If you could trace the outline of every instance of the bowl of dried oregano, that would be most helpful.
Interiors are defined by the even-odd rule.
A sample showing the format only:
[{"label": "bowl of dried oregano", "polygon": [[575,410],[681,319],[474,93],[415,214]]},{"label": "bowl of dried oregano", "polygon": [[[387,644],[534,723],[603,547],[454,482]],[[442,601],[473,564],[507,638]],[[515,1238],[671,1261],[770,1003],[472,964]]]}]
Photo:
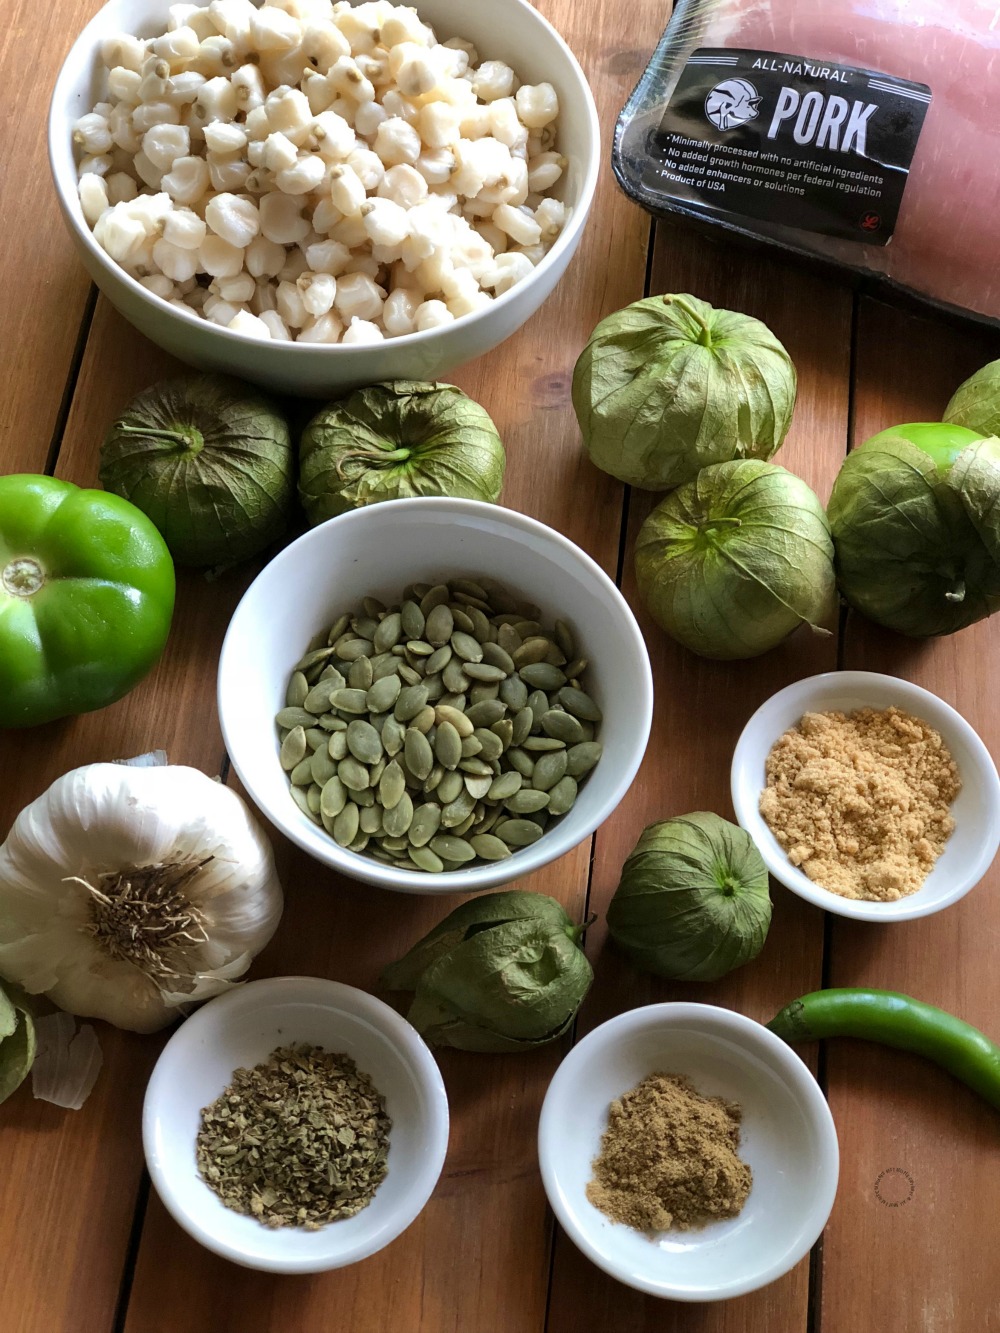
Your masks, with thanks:
[{"label": "bowl of dried oregano", "polygon": [[414,1028],[383,1002],[353,987],[316,977],[279,977],[252,982],[211,1001],[185,1021],[164,1048],[148,1085],[142,1118],[145,1153],[153,1184],[172,1217],[205,1247],[243,1266],[271,1272],[308,1273],[346,1266],[371,1255],[397,1237],[420,1213],[440,1175],[448,1142],[448,1106],[443,1082],[434,1058]]},{"label": "bowl of dried oregano", "polygon": [[1000,845],[1000,783],[993,760],[978,734],[954,708],[926,689],[896,677],[861,671],[838,671],[800,680],[773,695],[749,719],[734,752],[731,782],[736,819],[753,838],[771,874],[798,895],[835,914],[876,922],[899,921],[931,914],[959,900],[984,877]]}]

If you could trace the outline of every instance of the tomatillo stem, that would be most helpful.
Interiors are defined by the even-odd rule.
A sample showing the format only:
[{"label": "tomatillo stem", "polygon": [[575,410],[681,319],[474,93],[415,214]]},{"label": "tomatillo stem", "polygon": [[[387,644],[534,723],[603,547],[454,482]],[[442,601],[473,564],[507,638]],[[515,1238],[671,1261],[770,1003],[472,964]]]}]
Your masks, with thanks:
[{"label": "tomatillo stem", "polygon": [[197,454],[205,446],[201,433],[193,428],[189,431],[180,428],[173,430],[168,429],[131,427],[126,424],[119,424],[116,429],[121,433],[139,435],[144,437],[169,441],[174,443],[183,451]]},{"label": "tomatillo stem", "polygon": [[699,344],[710,349],[713,345],[710,327],[705,319],[686,301],[681,297],[669,296],[664,298],[666,304],[675,304],[697,324],[701,331],[697,340]]},{"label": "tomatillo stem", "polygon": [[3,588],[9,595],[25,598],[31,597],[41,589],[45,582],[45,574],[40,564],[31,557],[15,557],[6,564],[0,576]]},{"label": "tomatillo stem", "polygon": [[784,1007],[766,1026],[789,1043],[835,1036],[847,1036],[880,1042],[928,1058],[971,1088],[994,1107],[1000,1110],[1000,1048],[978,1029],[947,1012],[897,992],[855,988],[814,991]]}]

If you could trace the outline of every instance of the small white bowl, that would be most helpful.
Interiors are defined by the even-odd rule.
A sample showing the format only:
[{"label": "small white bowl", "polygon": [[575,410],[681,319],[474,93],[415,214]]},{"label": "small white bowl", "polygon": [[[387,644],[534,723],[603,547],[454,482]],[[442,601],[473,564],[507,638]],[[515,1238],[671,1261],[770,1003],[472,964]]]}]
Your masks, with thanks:
[{"label": "small white bowl", "polygon": [[418,11],[442,40],[459,36],[473,42],[483,58],[506,61],[525,83],[551,82],[560,99],[559,147],[569,164],[553,194],[569,206],[571,215],[556,242],[531,274],[488,306],[449,325],[392,339],[375,346],[340,346],[264,340],[231,331],[155,297],[111,259],[96,242],[80,208],[71,134],[73,123],[102,99],[97,53],[102,39],[123,31],[144,37],[164,32],[171,0],[110,0],[87,24],[68,54],[56,82],[48,117],[49,159],[61,211],[82,260],[92,279],[127,321],[170,354],[200,369],[228,372],[279,391],[316,396],[338,394],[366,383],[397,379],[435,379],[498,345],[529,319],[553,291],[577,249],[596,188],[601,159],[599,122],[593,96],[579,63],[553,27],[524,0],[419,0]]},{"label": "small white bowl", "polygon": [[[151,1075],[143,1107],[143,1140],[148,1169],[159,1196],[176,1221],[203,1246],[244,1267],[279,1273],[311,1273],[342,1267],[368,1257],[389,1244],[411,1224],[429,1199],[442,1170],[448,1143],[449,1115],[445,1089],[436,1061],[415,1029],[387,1005],[359,989],[315,977],[282,977],[252,982],[208,1003],[186,1020],[166,1045]],[[275,1048],[301,1042],[350,1056],[384,1096],[391,1121],[387,1174],[370,1204],[355,1216],[311,1232],[295,1227],[272,1229],[225,1207],[199,1176],[194,1153],[201,1111],[222,1093],[236,1069],[263,1062]]]},{"label": "small white bowl", "polygon": [[[839,916],[875,922],[903,921],[930,915],[958,901],[984,877],[1000,846],[1000,781],[992,758],[979,736],[956,710],[928,690],[893,676],[861,671],[837,671],[803,679],[776,693],[751,716],[738,741],[732,761],[731,790],[737,821],[751,835],[772,875],[801,897]],[[889,903],[847,899],[817,884],[792,864],[758,810],[758,802],[765,785],[765,762],[773,744],[808,712],[851,712],[866,707],[882,710],[894,705],[927,723],[940,733],[958,767],[963,786],[951,809],[956,827],[923,885],[915,893]]]},{"label": "small white bowl", "polygon": [[[571,1239],[592,1262],[619,1281],[649,1294],[678,1301],[714,1301],[747,1294],[781,1277],[806,1255],[825,1225],[833,1205],[839,1173],[839,1149],[832,1115],[817,1082],[797,1054],[766,1028],[741,1014],[703,1004],[667,1003],[631,1010],[597,1027],[572,1049],[557,1071],[544,1099],[539,1128],[539,1155],[544,1186],[554,1214]],[[687,1074],[699,1093],[738,1102],[743,1110],[739,1155],[752,1168],[754,1184],[739,1216],[698,1230],[664,1232],[652,1237],[612,1220],[588,1201],[585,1192],[607,1123],[609,1103],[654,1072]]]},{"label": "small white bowl", "polygon": [[[590,835],[616,809],[636,774],[648,741],[652,712],[652,675],[642,634],[622,594],[590,557],[558,532],[526,516],[490,503],[440,497],[387,501],[331,519],[298,538],[269,563],[248,589],[232,618],[220,656],[217,703],[226,746],[237,773],[255,803],[284,834],[318,860],[356,879],[411,893],[465,893],[506,883],[559,857]],[[604,713],[598,736],[604,747],[603,757],[581,786],[574,808],[550,826],[536,843],[499,862],[438,874],[398,869],[342,848],[295,805],[279,761],[274,715],[283,706],[289,674],[311,638],[366,595],[397,600],[407,583],[489,573],[519,595],[538,604],[550,625],[558,615],[573,627],[590,666],[584,682]]]}]

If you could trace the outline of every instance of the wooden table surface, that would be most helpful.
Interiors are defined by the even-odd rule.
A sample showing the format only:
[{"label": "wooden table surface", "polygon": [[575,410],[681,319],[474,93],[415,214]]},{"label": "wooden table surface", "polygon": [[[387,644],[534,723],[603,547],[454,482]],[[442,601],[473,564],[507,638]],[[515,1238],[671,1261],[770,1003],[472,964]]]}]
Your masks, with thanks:
[{"label": "wooden table surface", "polygon": [[[210,1255],[177,1227],[148,1188],[139,1137],[143,1086],[163,1041],[99,1026],[105,1065],[90,1101],[76,1114],[33,1100],[27,1085],[0,1109],[0,1328],[5,1333],[584,1333],[982,1333],[1000,1328],[996,1219],[1000,1204],[998,1116],[935,1068],[904,1054],[845,1040],[811,1055],[840,1131],[840,1189],[830,1222],[810,1257],[769,1288],[729,1303],[689,1306],[645,1298],[589,1265],[556,1226],[544,1198],[534,1147],[540,1101],[568,1042],[527,1057],[440,1055],[453,1114],[449,1158],[431,1201],[415,1224],[385,1251],[347,1270],[306,1278],[252,1274]],[[775,885],[774,922],[763,954],[753,963],[714,985],[669,985],[638,973],[606,944],[603,916],[625,857],[646,823],[698,808],[731,815],[727,783],[732,746],[746,719],[764,698],[796,678],[841,666],[891,672],[929,687],[964,713],[996,755],[1000,749],[1000,709],[991,672],[1000,649],[1000,617],[938,642],[909,642],[847,616],[832,639],[801,633],[759,660],[724,665],[700,660],[680,649],[643,616],[632,577],[633,538],[653,498],[625,490],[585,461],[570,401],[571,369],[597,319],[648,292],[685,291],[765,319],[790,350],[801,380],[793,428],[777,460],[809,481],[824,501],[846,449],[887,424],[938,417],[957,382],[1000,351],[997,336],[906,314],[803,269],[657,224],[619,194],[606,164],[596,206],[571,272],[542,311],[508,343],[454,378],[495,417],[510,454],[504,503],[559,528],[619,579],[645,630],[657,684],[653,735],[640,773],[625,801],[592,841],[521,884],[557,896],[574,915],[600,914],[586,941],[597,979],[579,1015],[577,1037],[611,1015],[650,1001],[697,998],[767,1020],[788,999],[823,985],[873,985],[906,991],[1000,1033],[995,954],[1000,935],[996,869],[978,890],[941,915],[884,929],[827,916]],[[98,0],[7,0],[0,37],[0,95],[8,128],[0,177],[0,460],[3,472],[42,471],[96,486],[98,447],[109,422],[135,391],[177,368],[95,296],[59,219],[45,161],[44,128],[49,92],[64,51]],[[215,666],[226,623],[256,565],[213,582],[181,576],[174,628],[159,667],[123,701],[98,713],[0,738],[0,835],[24,805],[70,767],[158,748],[211,774],[227,771],[214,705]],[[283,925],[251,974],[314,973],[376,991],[378,972],[458,901],[402,897],[338,879],[275,836],[287,904]],[[539,0],[584,63],[598,102],[605,139],[663,27],[662,0]]]}]

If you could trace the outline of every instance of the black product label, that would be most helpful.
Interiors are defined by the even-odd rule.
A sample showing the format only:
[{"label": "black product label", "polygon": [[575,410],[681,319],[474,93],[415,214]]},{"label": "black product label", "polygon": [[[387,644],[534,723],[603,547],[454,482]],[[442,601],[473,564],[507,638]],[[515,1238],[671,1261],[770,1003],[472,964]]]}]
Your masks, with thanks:
[{"label": "black product label", "polygon": [[713,48],[696,50],[687,62],[658,128],[652,133],[644,184],[653,191],[703,209],[878,245],[891,240],[913,155],[932,95],[928,86],[856,67],[755,50]]}]

